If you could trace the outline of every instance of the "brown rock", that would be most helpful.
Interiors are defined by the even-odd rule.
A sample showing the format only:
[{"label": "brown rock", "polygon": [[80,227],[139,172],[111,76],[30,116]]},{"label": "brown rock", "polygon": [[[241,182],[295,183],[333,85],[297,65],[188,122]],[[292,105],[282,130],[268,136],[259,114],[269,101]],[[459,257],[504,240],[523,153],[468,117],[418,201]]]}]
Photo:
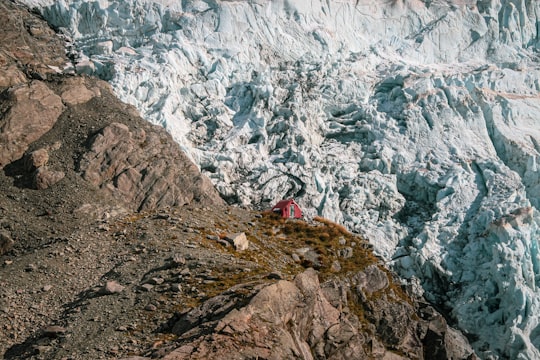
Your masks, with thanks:
[{"label": "brown rock", "polygon": [[107,281],[106,283],[100,291],[100,294],[105,295],[110,295],[122,292],[122,291],[126,288],[118,283],[119,282],[113,281]]},{"label": "brown rock", "polygon": [[14,242],[11,237],[11,235],[8,231],[2,230],[4,231],[0,231],[0,255],[1,255],[7,252],[13,247],[14,243]]},{"label": "brown rock", "polygon": [[36,169],[46,165],[49,159],[49,154],[47,150],[48,149],[40,149],[32,152],[25,157],[25,168],[29,171],[33,171]]},{"label": "brown rock", "polygon": [[[444,322],[425,314],[429,321],[414,320],[416,308],[396,297],[389,288],[389,296],[377,296],[365,303],[354,305],[361,308],[362,321],[349,308],[351,293],[358,285],[355,281],[333,279],[321,286],[316,271],[309,269],[295,277],[293,282],[283,280],[271,285],[239,285],[222,294],[208,300],[200,306],[182,315],[173,327],[172,332],[179,335],[175,348],[168,351],[163,358],[167,360],[196,359],[246,359],[251,358],[286,359],[429,359],[465,359],[474,352],[467,343],[459,340]],[[369,275],[357,276],[353,279],[383,278],[375,268],[367,270]],[[423,339],[419,329],[426,329],[427,336]]]},{"label": "brown rock", "polygon": [[196,166],[187,157],[164,129],[156,126],[149,126],[149,132],[142,129],[132,130],[127,126],[119,123],[114,123],[104,128],[92,139],[89,152],[84,155],[80,165],[80,169],[84,179],[99,187],[104,191],[114,196],[134,210],[145,210],[168,206],[179,206],[195,202],[205,204],[220,205],[224,204],[208,178],[201,174]]},{"label": "brown rock", "polygon": [[3,145],[0,149],[0,168],[21,157],[31,143],[39,138],[44,134],[51,129],[64,109],[61,99],[41,81],[34,81],[28,86],[21,87],[8,91],[8,109],[5,116],[0,121],[0,141]]},{"label": "brown rock", "polygon": [[[62,88],[61,98],[66,105],[70,105],[72,106],[86,103],[87,102],[97,95],[95,91],[88,89],[85,83],[85,78],[81,77],[73,77],[66,80],[63,85]],[[98,92],[99,95],[99,89]]]},{"label": "brown rock", "polygon": [[356,275],[355,279],[358,283],[359,289],[361,289],[369,294],[376,292],[385,288],[389,285],[389,281],[387,276],[379,267],[375,265],[371,265],[362,272],[360,272]]},{"label": "brown rock", "polygon": [[41,19],[36,15],[29,13],[26,8],[12,1],[3,1],[0,16],[0,47],[2,51],[0,55],[0,89],[27,83],[29,78],[46,78],[50,75],[56,73],[68,63],[63,40]]},{"label": "brown rock", "polygon": [[[173,329],[180,336],[179,347],[164,358],[169,360],[190,359],[232,359],[231,354],[242,354],[242,358],[259,357],[264,358],[287,359],[297,358],[310,359],[316,358],[355,359],[367,358],[358,336],[358,330],[345,316],[341,316],[340,311],[330,304],[321,290],[316,272],[311,269],[297,276],[294,282],[282,280],[260,289],[244,308],[234,306],[241,300],[234,297],[234,292],[211,299],[206,303],[183,316]],[[214,332],[210,335],[198,334],[208,328],[208,324],[198,325],[212,318],[221,319],[213,322]],[[239,294],[245,294],[245,289],[237,286]],[[193,343],[187,339],[196,339]]]},{"label": "brown rock", "polygon": [[[5,68],[0,68],[0,88],[6,88],[25,83],[27,80],[23,72],[18,69],[16,65],[12,65]],[[0,57],[2,56],[0,53]]]},{"label": "brown rock", "polygon": [[34,186],[37,190],[41,190],[46,189],[52,186],[57,183],[65,177],[65,173],[61,171],[56,171],[50,170],[45,166],[39,168],[35,171],[33,180]]}]

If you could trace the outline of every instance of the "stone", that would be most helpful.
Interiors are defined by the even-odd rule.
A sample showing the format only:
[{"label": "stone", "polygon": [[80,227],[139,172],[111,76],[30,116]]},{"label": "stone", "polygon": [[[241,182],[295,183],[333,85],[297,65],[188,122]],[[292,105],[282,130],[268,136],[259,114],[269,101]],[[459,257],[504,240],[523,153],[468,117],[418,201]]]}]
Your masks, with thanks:
[{"label": "stone", "polygon": [[36,169],[46,165],[49,159],[49,153],[47,149],[43,148],[34,151],[29,154],[25,157],[25,167],[28,172],[34,171]]},{"label": "stone", "polygon": [[295,251],[300,257],[302,262],[307,266],[312,267],[316,269],[320,269],[323,265],[320,259],[319,255],[316,251],[309,247],[304,247],[306,248],[300,248],[295,250]]},{"label": "stone", "polygon": [[77,84],[79,85],[74,85],[67,88],[61,95],[62,100],[66,105],[73,106],[86,103],[94,97],[95,93],[82,84]]},{"label": "stone", "polygon": [[152,304],[147,304],[149,305],[146,305],[144,309],[147,311],[156,311],[157,309],[157,307],[156,306]]},{"label": "stone", "polygon": [[51,170],[46,166],[42,166],[37,169],[34,173],[33,178],[33,182],[35,189],[39,190],[43,190],[49,188],[54,185],[60,181],[65,177],[65,173],[62,171],[57,171]]},{"label": "stone", "polygon": [[175,267],[182,266],[186,264],[186,260],[182,255],[178,254],[174,254],[171,260],[173,264]]},{"label": "stone", "polygon": [[11,250],[14,244],[14,242],[12,238],[10,233],[6,230],[0,230],[0,255],[4,254]]},{"label": "stone", "polygon": [[283,279],[283,275],[279,272],[272,272],[266,276],[267,279],[278,280],[279,280]]},{"label": "stone", "polygon": [[389,284],[389,280],[386,274],[376,265],[370,265],[363,271],[356,274],[354,278],[360,289],[364,290],[370,294],[381,290],[386,288]]},{"label": "stone", "polygon": [[340,262],[337,260],[336,260],[332,262],[330,269],[333,272],[337,272],[341,271],[342,268]]},{"label": "stone", "polygon": [[29,264],[25,267],[25,271],[28,272],[33,272],[38,270],[38,266],[34,264]]},{"label": "stone", "polygon": [[154,289],[154,285],[146,283],[146,284],[141,285],[140,288],[142,290],[146,292],[148,292]]},{"label": "stone", "polygon": [[249,247],[249,242],[244,232],[240,233],[229,234],[224,238],[232,245],[233,245],[236,251],[243,251],[248,249]]},{"label": "stone", "polygon": [[46,285],[42,287],[42,291],[45,292],[47,292],[51,290],[52,288],[52,286],[50,285]]},{"label": "stone", "polygon": [[217,242],[225,247],[230,247],[231,245],[231,243],[224,239],[221,239],[217,240]]},{"label": "stone", "polygon": [[338,250],[338,253],[341,258],[346,259],[352,258],[354,254],[353,249],[352,247],[346,247]]},{"label": "stone", "polygon": [[60,336],[66,333],[66,328],[59,326],[55,325],[51,325],[43,328],[42,331],[43,336],[50,337],[52,338]]},{"label": "stone", "polygon": [[156,277],[152,278],[147,282],[150,284],[154,285],[158,285],[163,284],[165,280],[163,278],[159,278]]},{"label": "stone", "polygon": [[120,284],[116,281],[107,281],[105,285],[100,289],[99,293],[103,295],[110,295],[120,293],[126,288]]}]

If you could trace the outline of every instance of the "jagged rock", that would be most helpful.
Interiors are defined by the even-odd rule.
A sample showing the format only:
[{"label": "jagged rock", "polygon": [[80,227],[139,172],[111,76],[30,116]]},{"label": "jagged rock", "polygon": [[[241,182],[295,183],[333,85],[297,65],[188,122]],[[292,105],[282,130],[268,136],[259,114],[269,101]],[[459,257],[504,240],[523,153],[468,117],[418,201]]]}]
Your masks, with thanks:
[{"label": "jagged rock", "polygon": [[30,84],[7,91],[7,103],[9,104],[5,114],[0,120],[0,141],[3,145],[0,149],[0,168],[21,157],[31,143],[39,138],[53,127],[64,108],[60,97],[53,92],[46,84],[40,81],[35,81]]},{"label": "jagged rock", "polygon": [[51,170],[46,166],[42,166],[35,171],[33,177],[33,183],[35,188],[39,190],[47,189],[57,183],[65,177],[65,173],[61,171],[57,171]]},{"label": "jagged rock", "polygon": [[124,124],[114,123],[102,129],[91,140],[90,149],[83,157],[80,166],[84,179],[99,187],[105,192],[117,197],[132,209],[141,210],[167,206],[178,206],[194,202],[221,205],[223,202],[208,179],[199,172],[197,168],[180,150],[169,135],[161,128],[152,126],[152,131],[137,129],[132,130]]},{"label": "jagged rock", "polygon": [[28,82],[30,77],[38,77],[42,79],[56,73],[68,63],[64,47],[64,41],[54,33],[52,29],[35,14],[28,14],[27,10],[14,2],[4,2],[0,19],[1,26],[0,31],[0,45],[3,50],[0,54],[0,91],[4,88],[17,86]]},{"label": "jagged rock", "polygon": [[7,231],[6,230],[2,230],[1,232],[0,230],[0,255],[1,255],[9,251],[13,247],[14,243],[13,239],[11,238],[11,234]]},{"label": "jagged rock", "polygon": [[246,233],[241,232],[243,233],[228,234],[225,239],[232,245],[233,245],[236,251],[243,251],[248,249],[249,247],[249,242],[245,234]]},{"label": "jagged rock", "polygon": [[[418,328],[428,328],[430,321],[414,320],[413,315],[416,310],[410,305],[400,305],[400,299],[390,299],[371,300],[366,306],[381,305],[373,308],[380,320],[374,334],[354,313],[341,311],[348,306],[348,292],[353,290],[347,281],[334,280],[322,287],[314,270],[309,268],[291,281],[281,280],[274,284],[252,288],[247,295],[245,285],[236,287],[219,296],[210,299],[200,306],[183,315],[173,326],[173,332],[179,335],[176,348],[170,349],[163,359],[169,360],[192,359],[247,359],[258,356],[264,358],[286,359],[290,358],[317,359],[368,359],[372,358],[391,359],[430,358],[429,351],[439,355],[448,346],[447,359],[465,359],[474,352],[468,347],[461,348],[462,343],[452,342],[443,337],[424,346]],[[442,322],[440,331],[448,332],[447,324]],[[397,356],[392,350],[399,350],[404,356]],[[385,319],[390,322],[383,325]]]},{"label": "jagged rock", "polygon": [[66,80],[63,85],[61,91],[62,91],[61,96],[63,102],[67,105],[77,105],[86,103],[94,97],[100,95],[99,89],[97,88],[91,90],[87,88],[85,79],[81,77],[73,77]]},{"label": "jagged rock", "polygon": [[[21,84],[26,82],[26,78],[24,73],[18,69],[16,65],[12,65],[7,67],[0,67],[0,88],[5,88],[10,87]],[[0,63],[5,61],[3,59],[3,55],[0,54]]]},{"label": "jagged rock", "polygon": [[370,294],[386,288],[390,284],[387,275],[378,267],[374,265],[370,265],[362,272],[357,273],[354,278],[354,280],[358,287],[357,290],[362,292],[366,292]]}]

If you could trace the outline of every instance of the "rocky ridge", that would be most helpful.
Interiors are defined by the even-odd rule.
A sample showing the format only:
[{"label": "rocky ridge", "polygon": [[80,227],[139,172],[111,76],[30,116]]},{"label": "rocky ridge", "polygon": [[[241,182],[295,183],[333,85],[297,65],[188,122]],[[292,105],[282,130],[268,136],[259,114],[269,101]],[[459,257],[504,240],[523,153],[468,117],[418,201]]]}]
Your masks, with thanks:
[{"label": "rocky ridge", "polygon": [[[285,221],[245,209],[225,207],[222,200],[164,130],[142,121],[132,107],[118,101],[104,81],[73,75],[67,58],[59,56],[61,42],[39,17],[10,1],[0,0],[2,27],[0,41],[1,108],[0,131],[3,170],[0,175],[0,325],[1,331],[0,352],[5,359],[170,358],[251,358],[265,353],[269,358],[422,358],[475,358],[465,338],[447,326],[445,319],[411,291],[409,296],[373,253],[367,241],[322,218],[311,225],[301,221]],[[242,343],[231,353],[230,340],[239,338]]]}]

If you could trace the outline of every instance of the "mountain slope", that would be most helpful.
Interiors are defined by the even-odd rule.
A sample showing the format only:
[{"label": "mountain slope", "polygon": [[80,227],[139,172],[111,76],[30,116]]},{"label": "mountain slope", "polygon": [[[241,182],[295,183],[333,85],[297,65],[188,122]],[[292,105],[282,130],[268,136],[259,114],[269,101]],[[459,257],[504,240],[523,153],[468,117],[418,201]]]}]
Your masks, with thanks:
[{"label": "mountain slope", "polygon": [[282,197],[295,196],[308,213],[323,215],[364,234],[404,277],[420,277],[428,299],[445,309],[458,326],[473,338],[476,350],[485,358],[540,358],[538,327],[539,289],[538,220],[540,134],[537,120],[539,82],[537,16],[540,4],[532,0],[458,1],[270,1],[138,1],[134,2],[25,0],[28,5],[37,6],[46,19],[72,38],[79,71],[95,73],[109,80],[119,97],[137,107],[146,119],[166,127],[229,202],[264,207]]}]

